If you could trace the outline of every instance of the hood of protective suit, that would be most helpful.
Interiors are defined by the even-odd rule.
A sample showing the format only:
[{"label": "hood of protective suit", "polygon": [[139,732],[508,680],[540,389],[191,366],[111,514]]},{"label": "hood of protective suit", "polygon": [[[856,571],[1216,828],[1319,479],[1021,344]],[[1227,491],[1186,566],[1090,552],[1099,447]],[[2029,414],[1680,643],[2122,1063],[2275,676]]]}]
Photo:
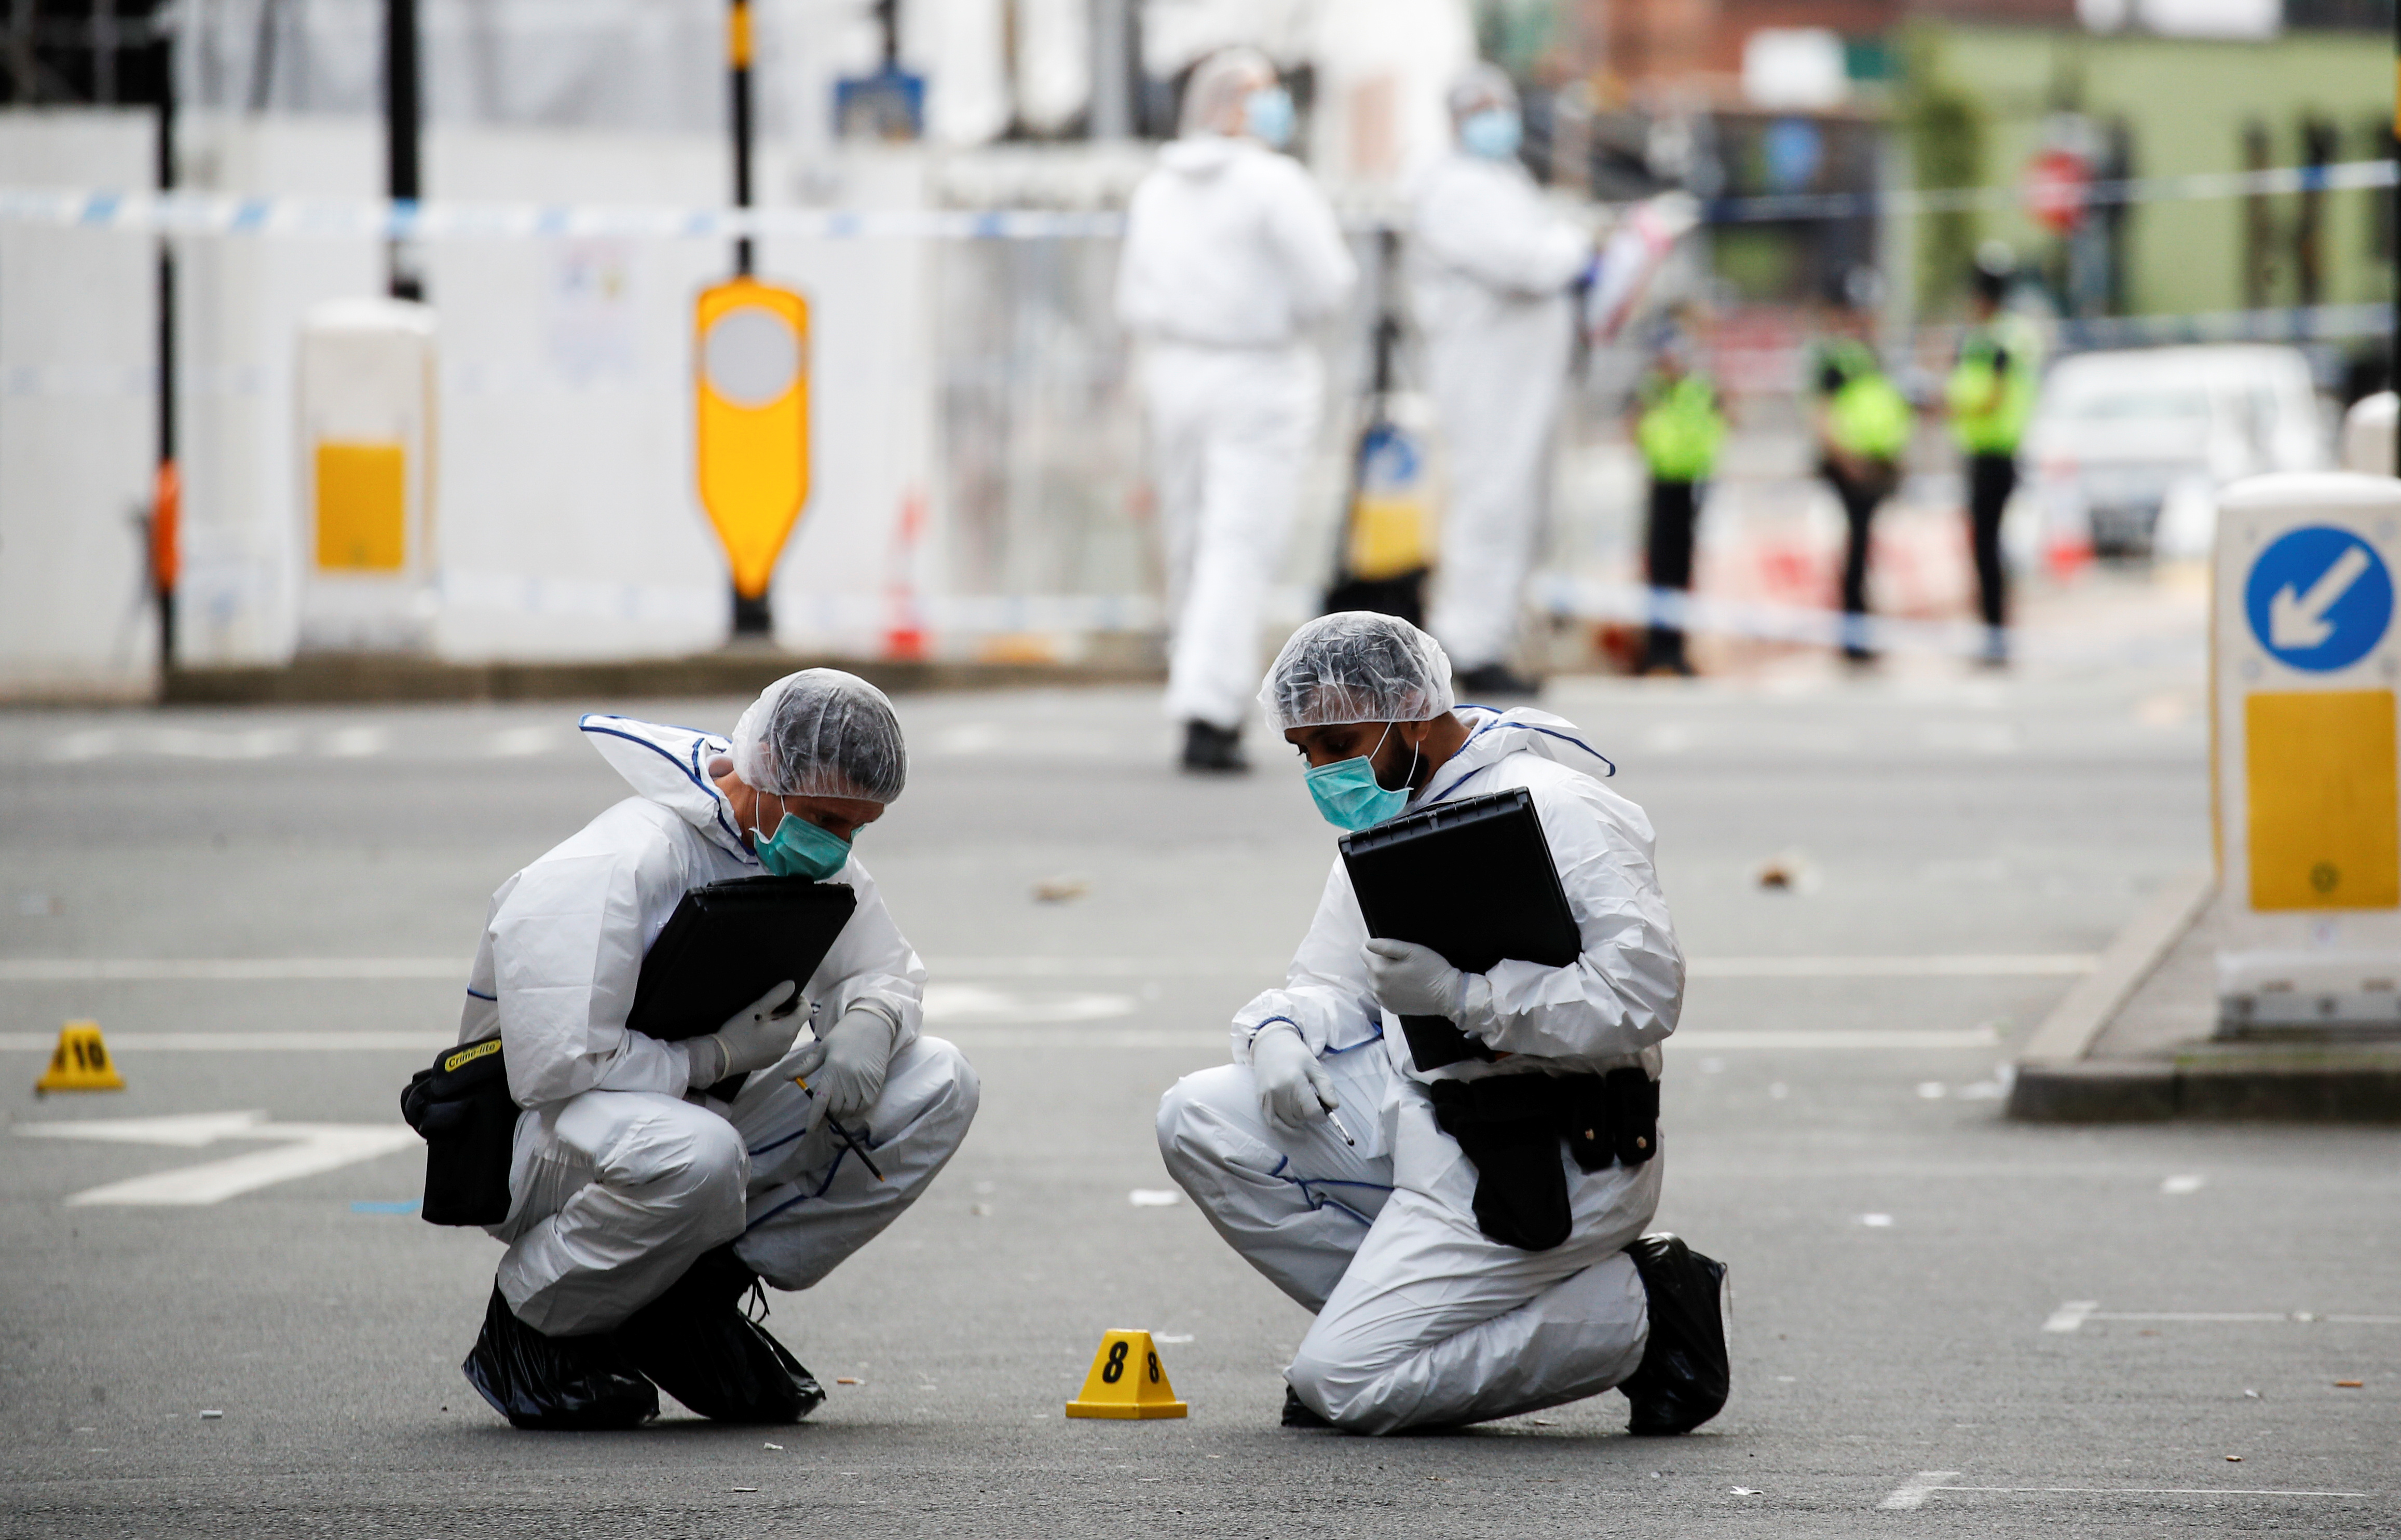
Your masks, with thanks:
[{"label": "hood of protective suit", "polygon": [[730,753],[730,741],[720,735],[619,716],[588,713],[580,721],[581,731],[639,796],[670,809],[727,850],[748,861],[756,861],[734,825],[730,809],[706,771],[710,759]]},{"label": "hood of protective suit", "polygon": [[1219,134],[1194,134],[1170,142],[1159,152],[1159,164],[1171,170],[1196,178],[1213,177],[1220,173],[1245,151],[1255,148],[1238,139]]},{"label": "hood of protective suit", "polygon": [[1579,727],[1557,715],[1529,706],[1502,711],[1483,706],[1468,705],[1458,708],[1455,714],[1471,730],[1467,743],[1428,782],[1429,790],[1437,796],[1474,772],[1517,752],[1530,752],[1598,781],[1614,776],[1615,765],[1589,744]]}]

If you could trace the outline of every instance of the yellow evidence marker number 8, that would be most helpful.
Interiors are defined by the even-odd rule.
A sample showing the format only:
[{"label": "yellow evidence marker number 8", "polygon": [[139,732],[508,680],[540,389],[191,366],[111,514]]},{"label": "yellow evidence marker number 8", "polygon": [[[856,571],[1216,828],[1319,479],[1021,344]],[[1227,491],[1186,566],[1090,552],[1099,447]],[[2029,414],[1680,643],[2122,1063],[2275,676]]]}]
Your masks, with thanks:
[{"label": "yellow evidence marker number 8", "polygon": [[[1188,1405],[1175,1397],[1148,1330],[1118,1329],[1106,1331],[1078,1397],[1066,1404],[1066,1416],[1075,1417],[1141,1420],[1187,1416]],[[1127,1373],[1130,1363],[1141,1366],[1132,1376]]]}]

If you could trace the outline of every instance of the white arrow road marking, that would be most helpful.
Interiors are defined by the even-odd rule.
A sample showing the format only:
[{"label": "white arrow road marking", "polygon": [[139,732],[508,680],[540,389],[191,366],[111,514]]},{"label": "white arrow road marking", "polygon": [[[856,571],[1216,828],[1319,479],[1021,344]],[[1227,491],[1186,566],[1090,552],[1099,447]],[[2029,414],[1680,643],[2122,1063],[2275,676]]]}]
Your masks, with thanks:
[{"label": "white arrow road marking", "polygon": [[2306,595],[2298,595],[2293,585],[2286,584],[2271,601],[2271,642],[2277,650],[2306,650],[2323,645],[2333,634],[2333,625],[2323,617],[2369,568],[2370,555],[2364,546],[2353,544],[2342,552],[2310,588]]},{"label": "white arrow road marking", "polygon": [[205,1206],[278,1183],[335,1169],[416,1145],[418,1137],[404,1124],[281,1124],[265,1122],[259,1111],[22,1124],[16,1131],[30,1137],[81,1138],[197,1148],[226,1138],[277,1140],[281,1147],[116,1182],[71,1194],[66,1206]]},{"label": "white arrow road marking", "polygon": [[219,1138],[243,1137],[266,1121],[266,1113],[257,1110],[118,1119],[21,1124],[18,1131],[31,1137],[70,1138],[109,1141],[199,1148],[216,1142]]}]

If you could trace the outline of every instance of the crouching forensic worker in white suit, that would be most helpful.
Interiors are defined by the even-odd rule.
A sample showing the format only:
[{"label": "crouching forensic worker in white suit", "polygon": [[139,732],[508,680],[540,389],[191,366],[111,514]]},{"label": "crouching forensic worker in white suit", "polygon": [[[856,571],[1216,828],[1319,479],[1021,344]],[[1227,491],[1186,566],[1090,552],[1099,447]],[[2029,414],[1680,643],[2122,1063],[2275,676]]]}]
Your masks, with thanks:
[{"label": "crouching forensic worker in white suit", "polygon": [[[785,1290],[807,1289],[898,1218],[956,1151],[979,1105],[979,1080],[953,1044],[920,1034],[924,968],[850,844],[903,790],[907,754],[889,702],[862,679],[815,668],[773,684],[742,716],[731,738],[612,716],[585,716],[583,730],[634,792],[498,889],[474,966],[460,1042],[501,1041],[516,1118],[506,1220],[490,1232],[508,1245],[467,1377],[518,1426],[628,1427],[656,1413],[660,1387],[703,1415],[732,1421],[793,1422],[823,1399],[817,1382],[738,1304],[761,1281]],[[843,884],[856,891],[856,908],[814,976],[782,983],[713,1034],[667,1043],[625,1027],[644,955],[690,888],[768,872]],[[705,1090],[741,1071],[753,1071],[730,1104]]]},{"label": "crouching forensic worker in white suit", "polygon": [[[1427,947],[1371,938],[1339,858],[1283,988],[1263,992],[1234,1018],[1234,1064],[1186,1077],[1162,1098],[1157,1131],[1166,1166],[1228,1244],[1316,1317],[1287,1370],[1286,1423],[1374,1434],[1498,1419],[1620,1388],[1632,1403],[1631,1432],[1680,1434],[1717,1414],[1729,1389],[1722,1297],[1725,1269],[1670,1234],[1645,1234],[1663,1179],[1656,1119],[1660,1045],[1679,1018],[1684,970],[1652,862],[1653,832],[1640,810],[1601,784],[1613,769],[1562,719],[1539,711],[1455,707],[1448,661],[1431,637],[1393,617],[1344,612],[1305,625],[1280,654],[1260,694],[1269,720],[1308,759],[1308,785],[1329,823],[1357,830],[1413,809],[1523,786],[1530,793],[1583,941],[1582,956],[1564,968],[1511,961],[1464,975]],[[1448,1017],[1483,1053],[1427,1070],[1414,1064],[1399,1015]]]}]

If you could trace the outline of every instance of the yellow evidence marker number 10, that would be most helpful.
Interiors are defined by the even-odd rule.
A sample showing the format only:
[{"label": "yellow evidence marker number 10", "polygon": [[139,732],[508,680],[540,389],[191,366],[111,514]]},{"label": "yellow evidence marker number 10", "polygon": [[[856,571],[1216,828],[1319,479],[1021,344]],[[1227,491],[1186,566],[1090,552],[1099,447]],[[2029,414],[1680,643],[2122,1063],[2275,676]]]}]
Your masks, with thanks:
[{"label": "yellow evidence marker number 10", "polygon": [[1068,1417],[1123,1419],[1151,1419],[1185,1417],[1188,1405],[1175,1397],[1148,1330],[1111,1329],[1105,1333],[1078,1397],[1065,1405]]},{"label": "yellow evidence marker number 10", "polygon": [[37,1096],[54,1092],[123,1090],[126,1086],[106,1047],[97,1021],[76,1020],[64,1023],[48,1069],[34,1086]]},{"label": "yellow evidence marker number 10", "polygon": [[762,598],[784,544],[799,517],[808,491],[808,305],[803,294],[741,277],[701,292],[695,307],[696,468],[699,497],[727,552],[735,591],[748,598]]}]

